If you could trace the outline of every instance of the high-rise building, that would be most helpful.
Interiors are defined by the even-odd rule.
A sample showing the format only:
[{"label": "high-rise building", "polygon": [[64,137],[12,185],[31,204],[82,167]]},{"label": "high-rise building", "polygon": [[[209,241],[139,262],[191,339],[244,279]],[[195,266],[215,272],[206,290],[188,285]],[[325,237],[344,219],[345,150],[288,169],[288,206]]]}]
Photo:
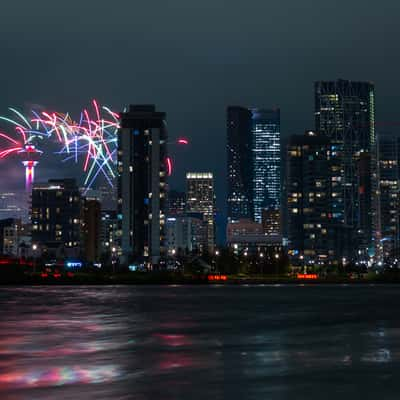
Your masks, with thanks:
[{"label": "high-rise building", "polygon": [[400,138],[387,135],[378,135],[377,140],[378,176],[378,188],[379,198],[378,219],[379,241],[376,245],[376,253],[378,253],[381,261],[385,262],[386,265],[400,259],[400,250],[399,252],[400,238],[399,216],[400,210],[400,196],[399,192],[400,188],[400,172],[399,168],[400,154]]},{"label": "high-rise building", "polygon": [[227,204],[228,220],[237,220],[243,218],[253,218],[254,211],[253,202],[253,169],[252,138],[252,114],[250,110],[246,108],[238,106],[231,106],[227,108]]},{"label": "high-rise building", "polygon": [[209,172],[189,172],[186,174],[187,190],[187,201],[186,205],[188,213],[201,213],[203,216],[203,220],[206,225],[206,242],[204,245],[204,251],[207,247],[208,252],[213,253],[215,246],[215,223],[214,219],[215,211],[215,204],[214,185],[213,174]]},{"label": "high-rise building", "polygon": [[83,215],[82,224],[84,251],[85,261],[92,263],[98,262],[100,258],[101,248],[100,236],[101,226],[101,205],[99,201],[95,199],[86,198],[83,203]]},{"label": "high-rise building", "polygon": [[342,228],[350,231],[353,245],[353,253],[350,258],[356,259],[365,258],[371,245],[376,232],[377,214],[375,194],[377,190],[376,171],[376,161],[374,153],[374,148],[376,139],[375,130],[375,107],[374,84],[367,82],[359,82],[343,80],[335,81],[319,81],[315,83],[315,113],[316,131],[330,139],[340,150],[339,175],[337,194],[337,203],[340,207],[343,219]]},{"label": "high-rise building", "polygon": [[280,109],[271,110],[255,108],[251,110],[252,114],[252,135],[253,167],[253,189],[254,221],[261,223],[262,219],[262,210],[267,209],[279,210],[281,199],[281,170],[280,137]]},{"label": "high-rise building", "polygon": [[81,233],[82,203],[81,195],[74,179],[52,179],[45,183],[35,183],[32,190],[32,206],[31,210],[32,228],[32,245],[36,246],[38,254],[59,257],[78,257],[81,253],[82,240]]},{"label": "high-rise building", "polygon": [[121,113],[121,127],[119,131],[118,148],[118,217],[120,221],[120,239],[121,259],[122,263],[137,262],[146,264],[149,268],[160,265],[165,253],[165,237],[164,233],[166,198],[166,184],[167,174],[165,165],[167,132],[165,123],[166,113],[156,111],[155,105],[130,105],[129,110]]},{"label": "high-rise building", "polygon": [[289,254],[294,265],[323,265],[337,261],[335,242],[334,201],[337,192],[332,192],[332,170],[335,165],[335,156],[332,156],[332,145],[326,136],[310,131],[302,135],[294,135],[289,139],[287,153],[287,195]]},{"label": "high-rise building", "polygon": [[[227,201],[228,211],[228,220],[233,221],[241,219],[253,219],[261,224],[263,210],[274,212],[280,212],[281,196],[281,156],[280,133],[280,109],[270,109],[246,108],[238,106],[230,106],[227,110],[227,131],[228,191]],[[275,225],[279,221],[273,221]]]}]

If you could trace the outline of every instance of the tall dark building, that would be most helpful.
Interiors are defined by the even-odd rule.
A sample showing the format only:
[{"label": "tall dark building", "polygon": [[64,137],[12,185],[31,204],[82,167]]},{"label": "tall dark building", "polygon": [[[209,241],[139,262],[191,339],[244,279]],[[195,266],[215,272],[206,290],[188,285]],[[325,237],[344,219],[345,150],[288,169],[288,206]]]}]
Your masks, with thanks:
[{"label": "tall dark building", "polygon": [[119,131],[118,146],[118,217],[120,221],[120,258],[123,263],[134,262],[144,263],[150,268],[159,265],[165,253],[164,241],[165,241],[164,233],[166,198],[166,146],[167,134],[165,121],[166,113],[156,111],[155,105],[130,105],[129,110],[121,113],[121,127]]},{"label": "tall dark building", "polygon": [[379,256],[379,261],[383,261],[386,265],[399,262],[400,254],[400,193],[400,172],[399,168],[400,156],[400,138],[387,135],[378,135],[377,140],[378,172],[378,180],[379,206],[377,216],[379,234],[376,236],[380,239],[376,246],[376,252]]},{"label": "tall dark building", "polygon": [[84,250],[85,260],[92,263],[100,261],[101,247],[100,235],[101,229],[101,204],[98,200],[86,198],[83,203],[83,215],[82,228],[83,234]]},{"label": "tall dark building", "polygon": [[302,135],[295,135],[289,139],[287,151],[287,195],[288,223],[289,254],[294,265],[305,265],[309,266],[324,265],[337,261],[338,257],[336,234],[335,202],[337,195],[334,184],[336,178],[333,172],[336,168],[335,149],[326,136],[310,131]]},{"label": "tall dark building", "polygon": [[231,106],[227,108],[227,167],[228,191],[227,196],[228,220],[238,220],[242,218],[253,218],[254,209],[253,204],[253,193],[252,186],[253,182],[252,149],[252,114],[250,110],[246,108],[237,106]]},{"label": "tall dark building", "polygon": [[37,249],[38,254],[61,257],[62,256],[71,256],[75,257],[81,255],[82,238],[81,234],[82,200],[78,187],[74,179],[52,179],[45,183],[35,183],[32,190],[32,206],[31,210],[32,228],[32,243]]},{"label": "tall dark building", "polygon": [[315,115],[316,131],[330,139],[340,150],[340,173],[337,191],[338,195],[337,202],[338,206],[337,213],[342,213],[343,219],[343,228],[352,232],[353,253],[352,258],[365,258],[372,244],[377,225],[376,214],[376,201],[374,197],[377,189],[376,172],[376,160],[374,152],[376,138],[375,131],[375,108],[374,85],[368,82],[359,82],[343,80],[335,81],[319,81],[315,83]]}]

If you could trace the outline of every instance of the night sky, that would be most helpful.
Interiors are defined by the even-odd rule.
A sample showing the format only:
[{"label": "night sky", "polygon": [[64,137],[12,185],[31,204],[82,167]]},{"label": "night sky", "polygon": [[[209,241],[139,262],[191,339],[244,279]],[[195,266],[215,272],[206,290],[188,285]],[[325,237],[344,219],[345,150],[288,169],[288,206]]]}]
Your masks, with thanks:
[{"label": "night sky", "polygon": [[[269,1],[265,0],[201,0],[128,1],[82,0],[57,1],[51,0],[2,1],[0,32],[1,65],[0,84],[0,114],[6,114],[8,105],[28,109],[33,103],[54,110],[77,112],[95,98],[117,110],[130,103],[155,103],[158,109],[167,112],[170,137],[188,136],[193,144],[188,148],[174,151],[176,168],[171,186],[184,189],[184,173],[189,170],[213,171],[216,175],[218,206],[224,210],[225,186],[225,108],[229,104],[264,107],[280,106],[283,135],[302,132],[307,128],[313,128],[313,81],[338,78],[375,81],[377,100],[377,121],[398,121],[400,55],[398,42],[400,35],[400,2],[396,0],[383,0],[376,2],[361,0],[334,1],[292,0]],[[15,164],[0,162],[0,188],[23,188],[23,167]],[[53,169],[57,162],[42,162],[37,179],[67,175],[72,170]]]}]

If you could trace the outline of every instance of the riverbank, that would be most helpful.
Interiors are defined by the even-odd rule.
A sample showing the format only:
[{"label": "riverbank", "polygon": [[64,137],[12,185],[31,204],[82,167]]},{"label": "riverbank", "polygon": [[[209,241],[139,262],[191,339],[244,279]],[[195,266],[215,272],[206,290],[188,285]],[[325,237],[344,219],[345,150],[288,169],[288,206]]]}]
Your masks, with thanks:
[{"label": "riverbank", "polygon": [[149,273],[127,273],[123,274],[99,273],[52,274],[31,274],[9,275],[0,274],[0,285],[117,285],[162,285],[181,284],[208,285],[212,284],[227,285],[255,285],[294,284],[314,285],[323,284],[348,284],[352,285],[363,284],[395,284],[400,283],[400,278],[391,276],[380,275],[356,278],[345,276],[332,276],[310,279],[300,279],[296,276],[242,276],[237,275],[223,276],[225,279],[215,279],[215,274],[213,280],[207,275],[186,275],[175,273],[147,272]]}]

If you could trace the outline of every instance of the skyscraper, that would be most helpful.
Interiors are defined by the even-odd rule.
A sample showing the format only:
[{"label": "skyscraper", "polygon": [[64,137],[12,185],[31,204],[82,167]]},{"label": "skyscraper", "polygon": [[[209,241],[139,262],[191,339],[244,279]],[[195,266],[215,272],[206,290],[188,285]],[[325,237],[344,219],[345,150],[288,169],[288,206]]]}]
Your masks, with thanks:
[{"label": "skyscraper", "polygon": [[85,198],[83,204],[82,228],[83,238],[83,244],[85,259],[88,262],[92,263],[100,261],[101,249],[100,233],[101,231],[101,203],[97,199]]},{"label": "skyscraper", "polygon": [[156,111],[155,105],[130,105],[129,110],[121,114],[121,127],[119,132],[118,153],[118,216],[120,223],[121,261],[127,263],[132,261],[143,263],[150,267],[159,265],[165,253],[164,240],[165,242],[164,232],[166,197],[166,183],[167,175],[165,166],[167,133],[165,121],[166,113]]},{"label": "skyscraper", "polygon": [[399,258],[400,254],[399,250],[400,240],[399,214],[400,200],[399,194],[400,186],[400,172],[399,168],[400,154],[400,138],[387,135],[383,136],[379,135],[377,139],[378,173],[378,190],[379,196],[378,221],[379,241],[376,245],[376,253],[379,254],[380,261],[384,261],[386,265]]},{"label": "skyscraper", "polygon": [[187,188],[186,205],[188,213],[199,213],[203,215],[203,220],[206,227],[206,242],[204,243],[203,250],[207,249],[211,254],[214,250],[215,246],[215,223],[214,219],[215,209],[215,204],[214,185],[213,174],[209,172],[188,172],[186,175]]},{"label": "skyscraper", "polygon": [[319,81],[315,83],[315,115],[316,131],[328,138],[340,148],[340,178],[337,190],[338,196],[337,201],[343,215],[343,228],[351,230],[354,253],[352,257],[365,257],[372,242],[376,225],[376,202],[374,198],[376,191],[376,161],[374,153],[375,139],[375,108],[374,85],[368,82],[358,82],[343,80],[335,81]]},{"label": "skyscraper", "polygon": [[274,215],[278,218],[272,225],[280,226],[281,180],[280,125],[280,109],[271,110],[254,108],[250,109],[237,106],[230,106],[227,110],[227,150],[228,172],[228,219],[232,221],[249,218],[261,223],[263,210],[271,211],[270,215]]},{"label": "skyscraper", "polygon": [[252,113],[252,125],[253,177],[253,192],[254,214],[254,219],[257,223],[262,221],[262,210],[267,209],[279,210],[281,197],[281,174],[280,133],[280,109],[271,110],[257,109],[251,109]]},{"label": "skyscraper", "polygon": [[253,218],[254,211],[253,202],[253,186],[252,129],[252,114],[250,110],[246,108],[238,106],[231,106],[227,108],[227,187],[228,191],[227,196],[228,219],[233,221],[243,218]]},{"label": "skyscraper", "polygon": [[336,194],[333,184],[335,159],[330,141],[326,136],[309,131],[302,135],[295,135],[289,138],[287,160],[287,193],[289,253],[294,265],[322,265],[337,261],[336,246],[336,228],[334,215]]}]

